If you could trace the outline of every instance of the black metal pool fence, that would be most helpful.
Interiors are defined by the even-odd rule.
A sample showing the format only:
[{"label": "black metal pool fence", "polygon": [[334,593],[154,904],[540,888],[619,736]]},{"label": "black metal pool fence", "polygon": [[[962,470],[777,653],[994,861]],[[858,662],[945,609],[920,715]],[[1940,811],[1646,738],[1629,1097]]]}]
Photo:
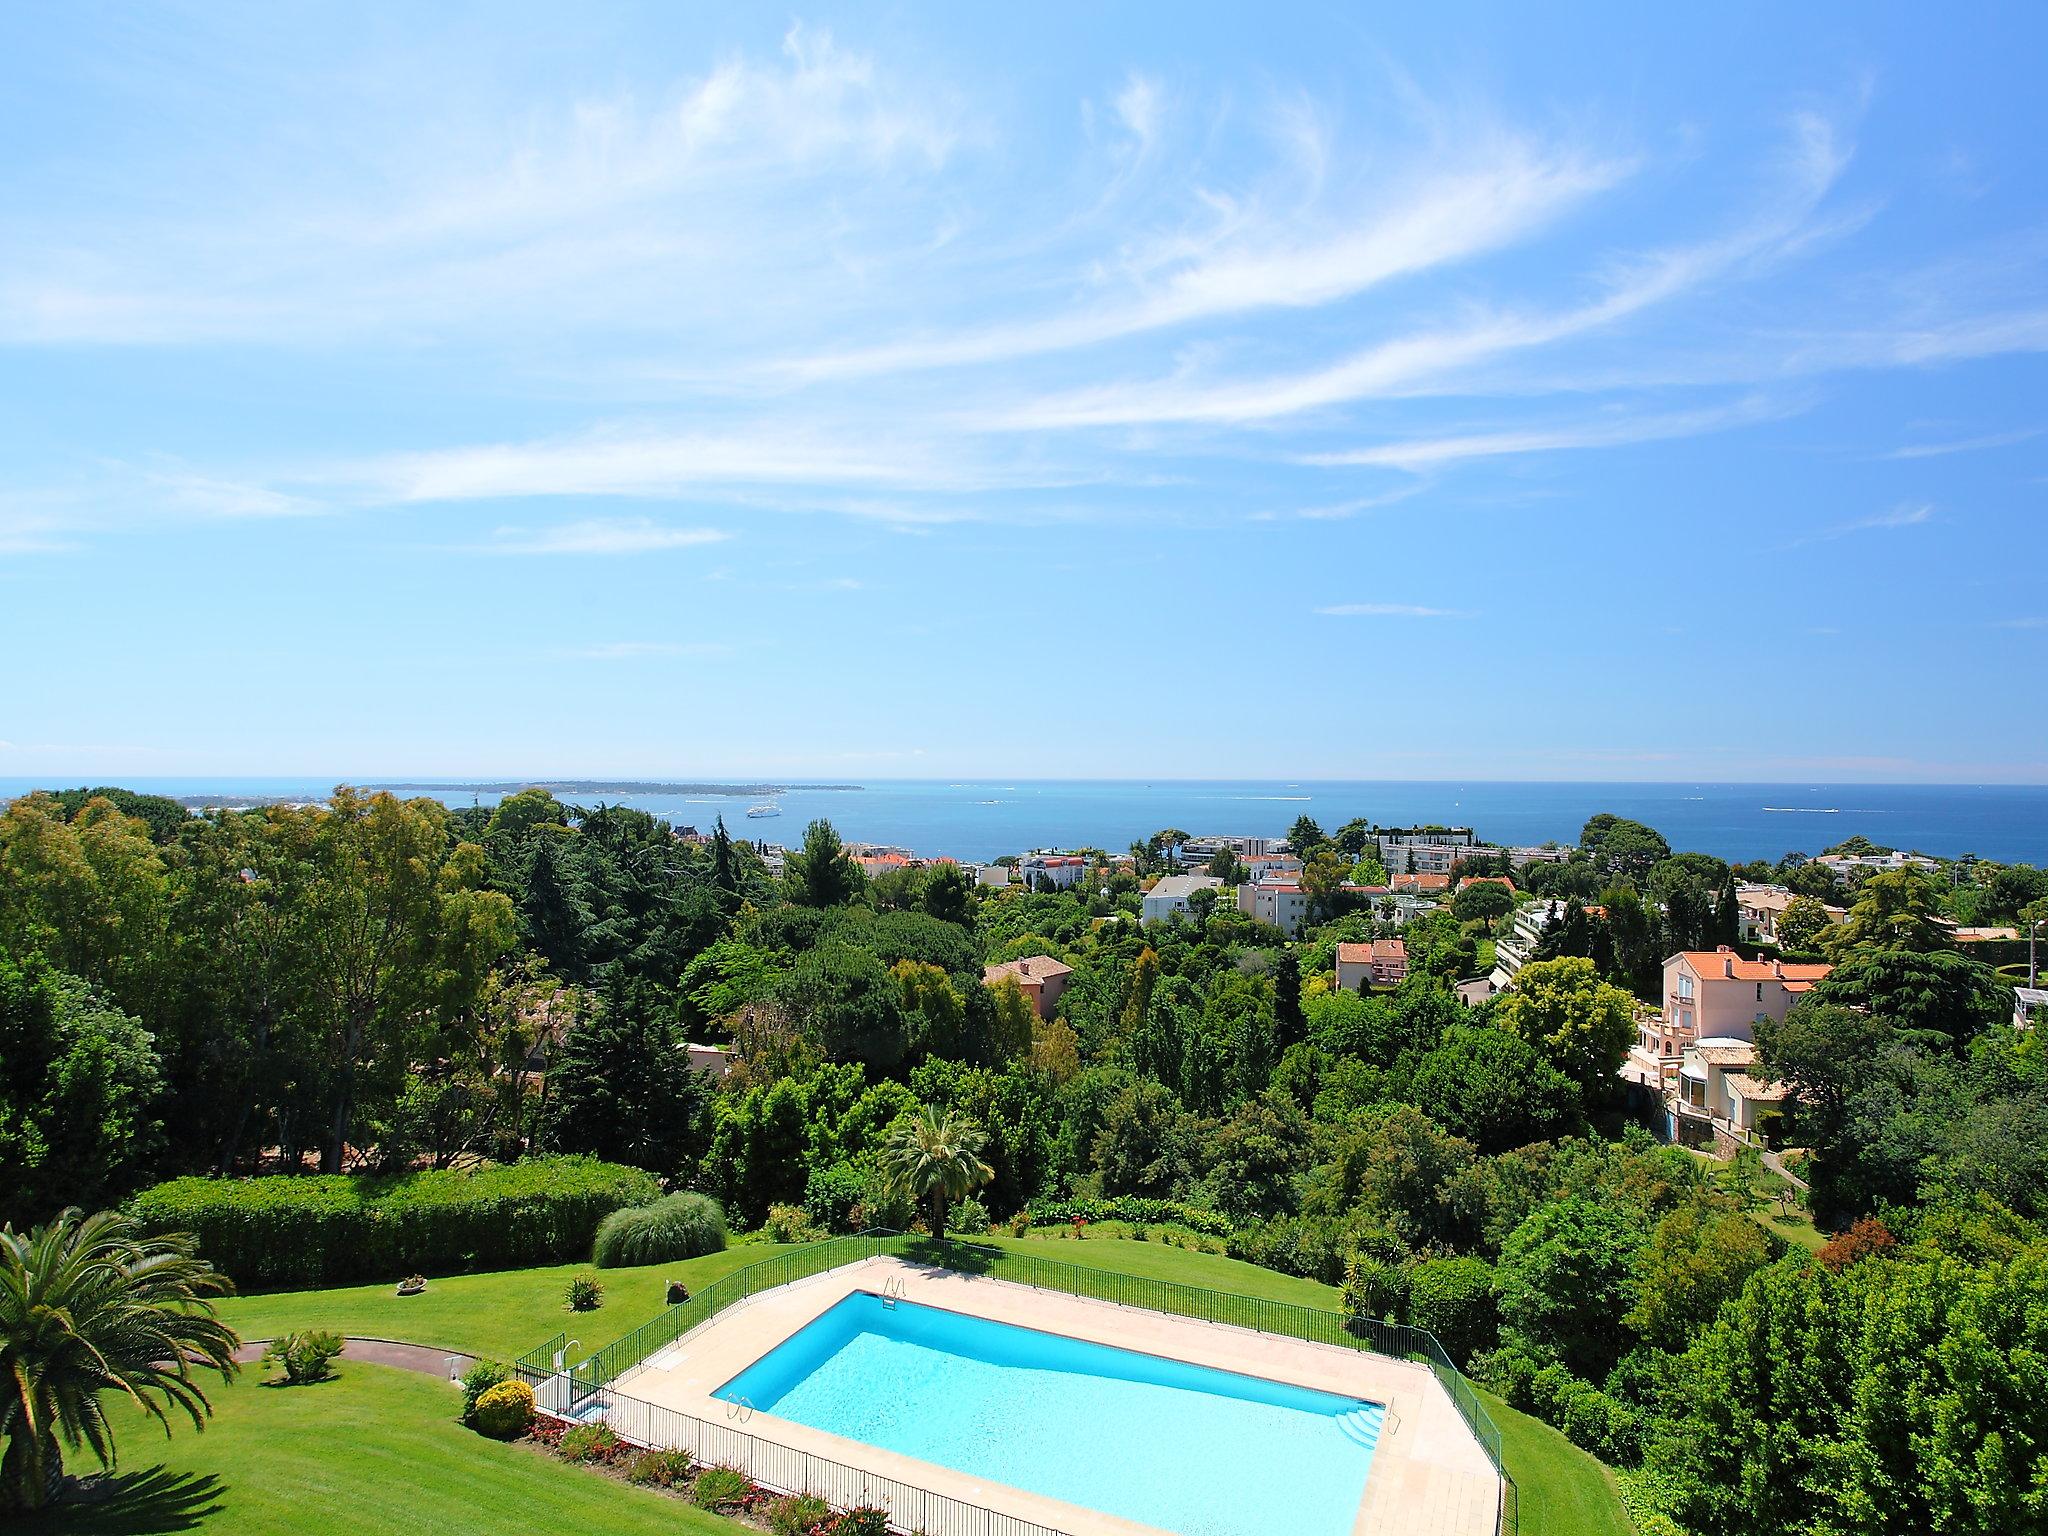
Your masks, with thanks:
[{"label": "black metal pool fence", "polygon": [[898,1529],[936,1536],[1059,1536],[1045,1528],[757,1438],[732,1423],[722,1426],[620,1394],[612,1385],[625,1373],[724,1310],[748,1298],[849,1264],[890,1257],[1120,1305],[1425,1363],[1440,1381],[1502,1480],[1496,1529],[1506,1536],[1518,1531],[1518,1490],[1503,1461],[1501,1433],[1476,1391],[1428,1329],[1174,1282],[1140,1277],[990,1245],[878,1230],[798,1246],[736,1270],[572,1366],[566,1360],[567,1339],[560,1334],[520,1358],[516,1367],[548,1411],[572,1418],[597,1406],[618,1433],[637,1444],[686,1449],[700,1461],[735,1467],[763,1485],[787,1493],[814,1493],[841,1509],[865,1503],[888,1509]]}]

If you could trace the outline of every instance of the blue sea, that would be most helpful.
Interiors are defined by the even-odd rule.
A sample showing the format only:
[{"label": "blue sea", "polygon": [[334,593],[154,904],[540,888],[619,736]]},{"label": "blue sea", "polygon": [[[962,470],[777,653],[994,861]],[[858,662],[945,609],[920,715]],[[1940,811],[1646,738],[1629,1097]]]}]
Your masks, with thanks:
[{"label": "blue sea", "polygon": [[[1040,847],[1096,846],[1118,851],[1164,827],[1202,834],[1282,836],[1297,816],[1309,814],[1328,830],[1361,815],[1381,825],[1424,823],[1471,825],[1484,840],[1512,845],[1575,841],[1586,818],[1604,810],[1653,825],[1677,849],[1710,853],[1734,861],[1815,852],[1860,833],[1878,844],[1951,857],[1967,853],[2004,862],[2048,863],[2048,786],[1989,786],[1450,781],[992,780],[971,781],[872,780],[855,789],[790,789],[774,797],[781,816],[749,820],[744,813],[760,796],[648,794],[608,797],[705,830],[722,813],[734,835],[794,844],[809,818],[827,816],[846,838],[907,847],[921,854],[978,860]],[[168,795],[232,794],[319,798],[331,780],[230,777],[126,778],[129,788]],[[0,779],[0,798],[79,780]],[[442,788],[437,796],[451,804],[494,803],[496,793]]]}]

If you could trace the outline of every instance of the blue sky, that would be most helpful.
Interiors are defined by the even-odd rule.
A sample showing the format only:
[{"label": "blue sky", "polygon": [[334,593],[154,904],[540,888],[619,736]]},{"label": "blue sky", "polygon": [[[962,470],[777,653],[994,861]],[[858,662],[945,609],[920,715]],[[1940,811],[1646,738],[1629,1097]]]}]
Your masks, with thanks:
[{"label": "blue sky", "polygon": [[2038,75],[2048,12],[2025,6],[1435,7],[1139,7],[15,6],[0,16],[0,611],[0,774],[956,775],[2048,780],[2032,689],[2048,652],[2048,199]]}]

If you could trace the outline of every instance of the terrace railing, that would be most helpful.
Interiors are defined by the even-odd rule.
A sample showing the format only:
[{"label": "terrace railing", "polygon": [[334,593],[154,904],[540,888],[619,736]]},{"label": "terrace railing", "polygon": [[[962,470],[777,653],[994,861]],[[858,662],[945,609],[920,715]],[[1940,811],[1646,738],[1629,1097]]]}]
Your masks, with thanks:
[{"label": "terrace railing", "polygon": [[[1497,1528],[1505,1536],[1518,1530],[1518,1491],[1504,1461],[1501,1432],[1473,1386],[1428,1329],[1175,1282],[1135,1276],[996,1246],[877,1230],[806,1245],[735,1271],[569,1369],[559,1390],[571,1408],[719,1312],[762,1291],[883,1255],[1095,1300],[1423,1363],[1434,1373],[1501,1478],[1502,1488]],[[546,1356],[545,1372],[563,1343],[559,1337],[521,1360],[522,1371]]]}]

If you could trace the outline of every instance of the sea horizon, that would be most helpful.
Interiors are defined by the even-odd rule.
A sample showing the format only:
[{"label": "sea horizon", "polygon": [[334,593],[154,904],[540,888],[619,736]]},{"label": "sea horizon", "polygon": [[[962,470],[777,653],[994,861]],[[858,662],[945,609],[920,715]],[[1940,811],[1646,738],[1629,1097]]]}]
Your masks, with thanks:
[{"label": "sea horizon", "polygon": [[[693,779],[625,776],[285,775],[0,776],[0,797],[103,783],[178,798],[213,796],[321,800],[340,782],[426,793],[452,806],[491,804],[521,784],[572,787],[703,830],[722,814],[734,835],[792,844],[810,818],[824,815],[849,840],[910,848],[919,854],[977,860],[1043,847],[1123,847],[1168,826],[1199,835],[1282,836],[1298,815],[1312,815],[1327,831],[1361,815],[1380,825],[1443,824],[1471,827],[1481,840],[1510,845],[1575,842],[1585,818],[1603,811],[1654,826],[1677,851],[1705,852],[1736,862],[1816,852],[1859,834],[1879,844],[1948,857],[1970,854],[2003,862],[2048,862],[2048,785],[1629,779],[1300,779],[937,777],[828,782],[770,775]],[[753,799],[773,800],[777,816],[748,818]],[[607,786],[668,786],[599,795]]]}]

